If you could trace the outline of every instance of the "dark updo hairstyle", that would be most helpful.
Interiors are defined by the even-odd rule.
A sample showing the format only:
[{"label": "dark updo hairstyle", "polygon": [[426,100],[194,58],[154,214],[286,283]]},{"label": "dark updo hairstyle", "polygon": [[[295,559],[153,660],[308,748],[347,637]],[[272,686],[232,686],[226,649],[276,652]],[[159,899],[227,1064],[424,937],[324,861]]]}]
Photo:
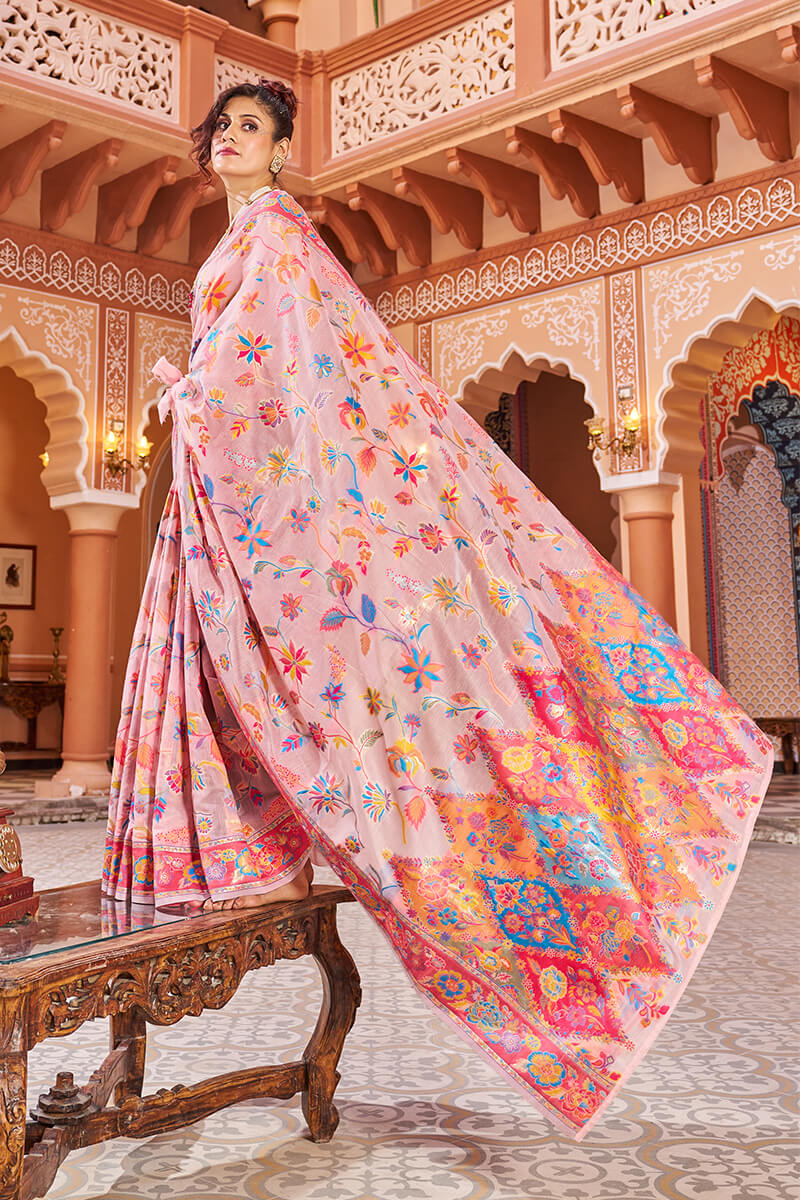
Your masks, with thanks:
[{"label": "dark updo hairstyle", "polygon": [[212,182],[212,175],[208,165],[211,158],[211,144],[218,120],[229,100],[240,95],[256,100],[271,116],[274,123],[274,141],[292,137],[298,104],[297,98],[292,88],[283,82],[262,77],[256,82],[246,82],[228,88],[219,94],[204,120],[190,132],[195,146],[192,153],[200,173],[206,182]]}]

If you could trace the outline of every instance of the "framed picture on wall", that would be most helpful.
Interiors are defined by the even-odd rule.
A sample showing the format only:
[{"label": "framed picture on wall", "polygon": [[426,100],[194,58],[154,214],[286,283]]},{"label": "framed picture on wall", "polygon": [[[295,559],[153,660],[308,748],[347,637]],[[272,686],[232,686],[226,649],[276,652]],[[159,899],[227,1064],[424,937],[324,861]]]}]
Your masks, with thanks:
[{"label": "framed picture on wall", "polygon": [[36,547],[32,545],[0,544],[0,609],[33,609],[35,604]]}]

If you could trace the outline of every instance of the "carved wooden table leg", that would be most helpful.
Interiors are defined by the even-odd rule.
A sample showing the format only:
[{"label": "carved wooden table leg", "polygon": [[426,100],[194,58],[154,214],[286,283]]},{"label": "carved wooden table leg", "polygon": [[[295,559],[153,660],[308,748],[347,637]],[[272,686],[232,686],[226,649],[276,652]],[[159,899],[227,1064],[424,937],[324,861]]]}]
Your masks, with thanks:
[{"label": "carved wooden table leg", "polygon": [[126,1076],[116,1087],[114,1094],[115,1103],[119,1105],[129,1097],[142,1095],[146,1053],[146,1020],[141,1008],[133,1007],[126,1011],[110,1016],[110,1051],[118,1050],[125,1042],[129,1043]]},{"label": "carved wooden table leg", "polygon": [[25,1147],[26,1121],[27,1054],[23,1052],[7,1052],[0,1055],[0,1200],[18,1200],[22,1179],[23,1159]]},{"label": "carved wooden table leg", "polygon": [[18,993],[5,996],[0,1000],[0,1200],[18,1200],[22,1179],[26,1134],[27,1043],[24,999]]},{"label": "carved wooden table leg", "polygon": [[302,1107],[313,1141],[329,1142],[337,1127],[340,1118],[332,1098],[340,1077],[336,1068],[347,1035],[353,1024],[361,998],[360,980],[354,961],[339,939],[336,923],[336,907],[332,905],[319,911],[317,941],[313,953],[321,973],[323,986],[323,1001],[315,1030],[304,1052],[303,1059],[306,1065],[308,1084],[302,1095]]}]

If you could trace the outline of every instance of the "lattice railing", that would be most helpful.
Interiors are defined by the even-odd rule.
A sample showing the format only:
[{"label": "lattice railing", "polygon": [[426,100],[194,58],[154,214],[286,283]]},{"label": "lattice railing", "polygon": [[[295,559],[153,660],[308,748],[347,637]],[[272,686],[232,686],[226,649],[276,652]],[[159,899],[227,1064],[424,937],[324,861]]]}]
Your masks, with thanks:
[{"label": "lattice railing", "polygon": [[688,19],[715,6],[723,5],[731,0],[550,0],[551,66],[557,67],[615,47],[619,44]]},{"label": "lattice railing", "polygon": [[499,94],[515,85],[514,5],[510,1],[405,49],[332,79],[331,87],[332,153],[336,154],[352,150]]},{"label": "lattice railing", "polygon": [[177,120],[178,40],[83,7],[65,0],[5,0],[0,5],[0,65],[41,78],[49,79],[168,120]]}]

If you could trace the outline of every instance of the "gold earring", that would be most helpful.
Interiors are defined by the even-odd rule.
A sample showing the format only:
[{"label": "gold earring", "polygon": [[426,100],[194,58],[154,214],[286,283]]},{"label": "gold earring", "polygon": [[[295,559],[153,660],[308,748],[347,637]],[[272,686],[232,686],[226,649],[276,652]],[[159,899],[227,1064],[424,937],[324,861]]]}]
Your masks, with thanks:
[{"label": "gold earring", "polygon": [[285,160],[276,152],[270,164],[269,169],[273,175],[277,175],[283,167]]}]

